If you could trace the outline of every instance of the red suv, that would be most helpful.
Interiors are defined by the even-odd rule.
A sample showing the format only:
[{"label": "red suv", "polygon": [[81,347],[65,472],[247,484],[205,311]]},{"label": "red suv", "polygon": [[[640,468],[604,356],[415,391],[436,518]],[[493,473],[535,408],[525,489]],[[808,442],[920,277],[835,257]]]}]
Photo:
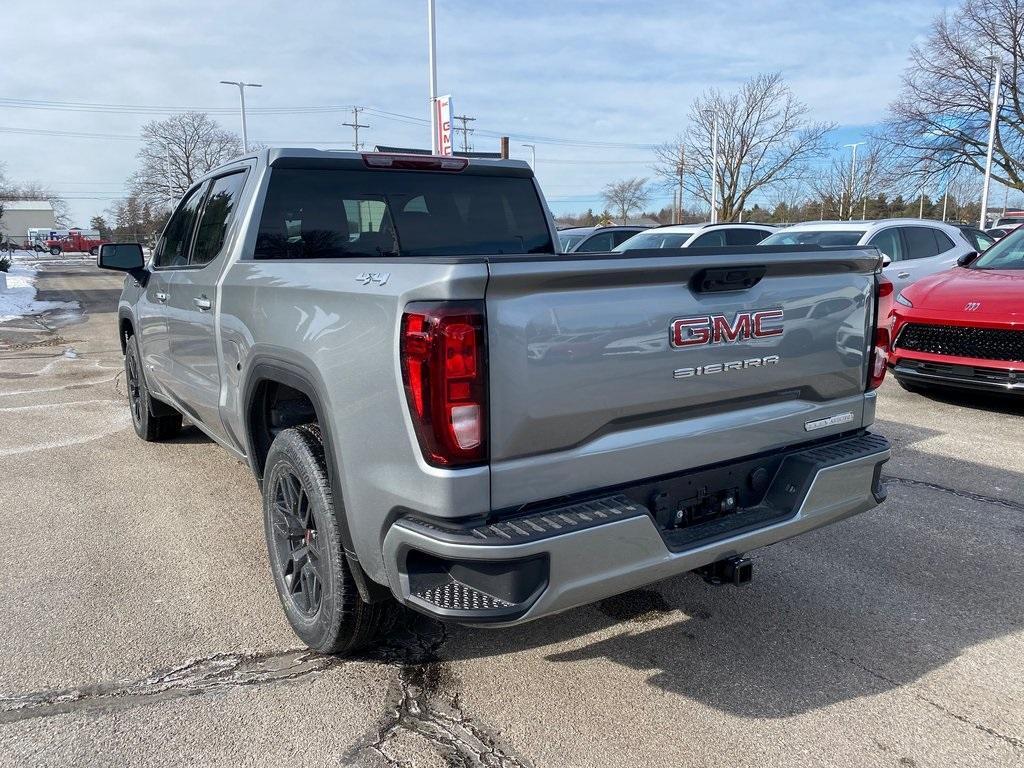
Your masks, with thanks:
[{"label": "red suv", "polygon": [[978,257],[968,254],[960,259],[959,266],[923,279],[903,289],[894,300],[892,314],[893,348],[889,355],[890,370],[903,387],[912,391],[935,387],[952,387],[1008,393],[1024,394],[1024,228],[1019,228]]}]

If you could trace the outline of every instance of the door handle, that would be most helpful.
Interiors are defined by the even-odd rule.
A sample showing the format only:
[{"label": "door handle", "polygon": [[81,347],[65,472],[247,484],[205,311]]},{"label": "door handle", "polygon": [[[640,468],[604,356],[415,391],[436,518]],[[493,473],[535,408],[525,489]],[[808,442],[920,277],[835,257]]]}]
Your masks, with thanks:
[{"label": "door handle", "polygon": [[212,309],[212,301],[204,296],[193,298],[193,302],[196,307],[201,311],[206,311]]},{"label": "door handle", "polygon": [[166,302],[168,297],[167,293],[161,292],[155,292],[154,295],[155,299],[159,302]]},{"label": "door handle", "polygon": [[901,279],[906,279],[910,277],[911,276],[909,272],[901,272],[897,274],[897,277]]}]

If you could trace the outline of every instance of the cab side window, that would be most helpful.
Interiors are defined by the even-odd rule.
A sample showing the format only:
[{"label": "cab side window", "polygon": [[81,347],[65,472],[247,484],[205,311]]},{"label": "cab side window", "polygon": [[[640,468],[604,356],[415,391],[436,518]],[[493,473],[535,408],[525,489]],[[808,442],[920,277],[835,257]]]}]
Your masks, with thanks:
[{"label": "cab side window", "polygon": [[188,194],[171,217],[166,227],[154,257],[154,266],[158,268],[184,267],[188,265],[189,247],[198,209],[203,197],[201,193],[203,187],[198,187]]},{"label": "cab side window", "polygon": [[226,238],[246,175],[244,171],[214,178],[200,218],[190,264],[200,266],[206,265],[219,255],[224,246]]},{"label": "cab side window", "polygon": [[891,227],[880,232],[871,239],[868,244],[877,248],[883,254],[889,256],[892,261],[900,261],[904,259],[902,243],[899,232],[899,228],[895,227]]}]

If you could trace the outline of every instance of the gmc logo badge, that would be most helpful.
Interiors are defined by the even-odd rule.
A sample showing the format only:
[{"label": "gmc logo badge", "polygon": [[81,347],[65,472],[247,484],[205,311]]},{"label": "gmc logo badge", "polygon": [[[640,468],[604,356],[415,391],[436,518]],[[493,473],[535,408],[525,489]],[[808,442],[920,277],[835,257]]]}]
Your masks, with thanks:
[{"label": "gmc logo badge", "polygon": [[672,347],[680,348],[741,341],[776,336],[783,334],[782,324],[784,313],[781,309],[737,313],[731,323],[726,316],[722,314],[693,317],[675,318],[670,325],[670,342]]}]

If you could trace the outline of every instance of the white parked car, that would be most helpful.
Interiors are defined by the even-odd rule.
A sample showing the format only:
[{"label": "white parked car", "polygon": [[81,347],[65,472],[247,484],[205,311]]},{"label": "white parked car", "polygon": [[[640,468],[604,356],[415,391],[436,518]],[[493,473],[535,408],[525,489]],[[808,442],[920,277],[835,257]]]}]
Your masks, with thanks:
[{"label": "white parked car", "polygon": [[976,247],[958,227],[933,220],[913,219],[886,219],[870,221],[826,221],[801,223],[778,231],[762,241],[761,245],[793,245],[800,244],[834,246],[872,245],[891,260],[882,272],[893,282],[896,295],[904,287],[921,278],[954,267],[959,256],[975,251]]},{"label": "white parked car", "polygon": [[769,225],[733,223],[707,224],[667,225],[644,230],[612,249],[617,252],[639,249],[732,246],[750,246],[758,244],[778,229]]}]

